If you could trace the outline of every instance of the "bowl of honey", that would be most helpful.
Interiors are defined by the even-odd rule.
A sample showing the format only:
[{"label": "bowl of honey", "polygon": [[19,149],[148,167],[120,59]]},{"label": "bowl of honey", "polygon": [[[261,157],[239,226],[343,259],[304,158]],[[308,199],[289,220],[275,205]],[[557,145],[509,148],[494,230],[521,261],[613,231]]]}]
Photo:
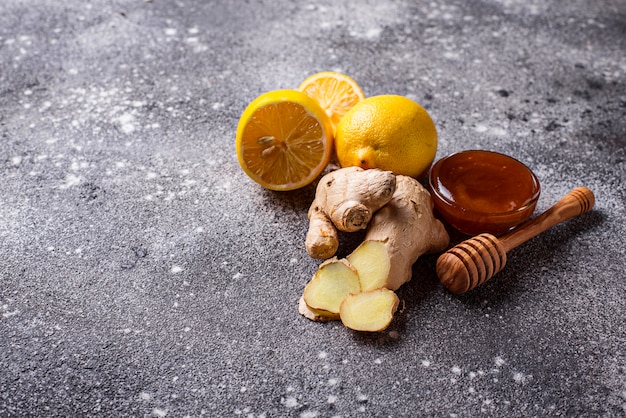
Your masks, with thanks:
[{"label": "bowl of honey", "polygon": [[495,235],[502,235],[530,218],[536,206],[540,193],[540,184],[536,175],[523,163],[507,155],[491,151],[481,150],[468,150],[449,155],[439,160],[432,166],[429,176],[430,190],[436,210],[452,227],[467,235],[475,235],[486,232]]}]

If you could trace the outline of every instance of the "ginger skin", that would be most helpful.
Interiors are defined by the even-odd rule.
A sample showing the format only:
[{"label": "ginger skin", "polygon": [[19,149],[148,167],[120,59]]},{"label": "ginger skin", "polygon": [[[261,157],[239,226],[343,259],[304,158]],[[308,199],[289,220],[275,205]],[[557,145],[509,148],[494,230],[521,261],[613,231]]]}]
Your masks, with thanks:
[{"label": "ginger skin", "polygon": [[313,321],[320,322],[327,322],[341,319],[339,313],[332,313],[328,311],[315,309],[308,306],[303,296],[302,295],[298,301],[298,309],[300,314],[309,319]]},{"label": "ginger skin", "polygon": [[317,259],[328,259],[336,253],[338,246],[338,230],[346,232],[353,232],[366,228],[374,213],[390,201],[395,190],[396,178],[393,173],[376,169],[365,170],[359,167],[346,167],[326,174],[320,181],[317,187],[315,198],[309,209],[308,216],[310,221],[305,243],[306,249],[310,256]]}]

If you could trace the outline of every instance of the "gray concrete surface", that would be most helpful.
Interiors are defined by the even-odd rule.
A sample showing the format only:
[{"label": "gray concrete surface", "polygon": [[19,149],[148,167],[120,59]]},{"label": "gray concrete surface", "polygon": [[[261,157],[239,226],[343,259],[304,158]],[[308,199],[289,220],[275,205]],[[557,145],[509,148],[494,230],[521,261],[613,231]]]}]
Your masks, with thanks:
[{"label": "gray concrete surface", "polygon": [[[626,2],[617,0],[581,1],[492,0],[450,1],[277,1],[1,0],[0,13],[0,416],[336,417],[619,416],[626,415],[626,208]],[[242,173],[235,158],[234,137],[239,114],[254,97],[268,90],[296,87],[306,76],[321,70],[341,70],[356,79],[368,96],[387,93],[406,95],[427,107],[441,136],[438,158],[463,149],[478,148],[504,152],[526,162],[538,175],[544,188],[537,211],[546,209],[572,188],[584,184],[597,194],[595,211],[554,228],[511,253],[505,271],[483,287],[465,296],[452,296],[441,287],[434,273],[435,255],[417,261],[413,280],[399,291],[404,306],[386,333],[362,335],[335,324],[312,323],[297,314],[297,299],[319,263],[307,257],[303,244],[313,187],[280,194],[261,189]],[[342,253],[358,243],[358,236],[344,237]]]}]

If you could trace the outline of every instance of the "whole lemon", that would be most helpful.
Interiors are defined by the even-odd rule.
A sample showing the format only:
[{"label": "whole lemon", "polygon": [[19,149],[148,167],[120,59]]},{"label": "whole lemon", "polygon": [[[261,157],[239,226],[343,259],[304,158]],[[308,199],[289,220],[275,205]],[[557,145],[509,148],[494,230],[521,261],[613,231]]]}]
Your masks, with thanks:
[{"label": "whole lemon", "polygon": [[434,160],[438,144],[435,124],[426,110],[417,103],[407,97],[396,95],[381,95],[367,98],[357,103],[346,113],[337,126],[335,142],[337,159],[341,166],[359,166],[366,169],[375,168],[393,172],[397,175],[405,175],[418,178],[424,175]]}]

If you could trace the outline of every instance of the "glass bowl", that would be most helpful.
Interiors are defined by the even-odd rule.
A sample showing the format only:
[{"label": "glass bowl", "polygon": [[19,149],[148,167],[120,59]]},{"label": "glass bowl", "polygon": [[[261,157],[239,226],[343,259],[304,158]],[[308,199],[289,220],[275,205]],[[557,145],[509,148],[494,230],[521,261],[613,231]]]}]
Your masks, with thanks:
[{"label": "glass bowl", "polygon": [[468,150],[453,154],[441,159],[434,164],[429,174],[430,190],[436,209],[444,220],[457,230],[468,235],[475,235],[486,232],[495,235],[501,235],[530,218],[535,208],[540,195],[540,184],[538,178],[526,165],[511,157],[497,152],[480,150]]}]

